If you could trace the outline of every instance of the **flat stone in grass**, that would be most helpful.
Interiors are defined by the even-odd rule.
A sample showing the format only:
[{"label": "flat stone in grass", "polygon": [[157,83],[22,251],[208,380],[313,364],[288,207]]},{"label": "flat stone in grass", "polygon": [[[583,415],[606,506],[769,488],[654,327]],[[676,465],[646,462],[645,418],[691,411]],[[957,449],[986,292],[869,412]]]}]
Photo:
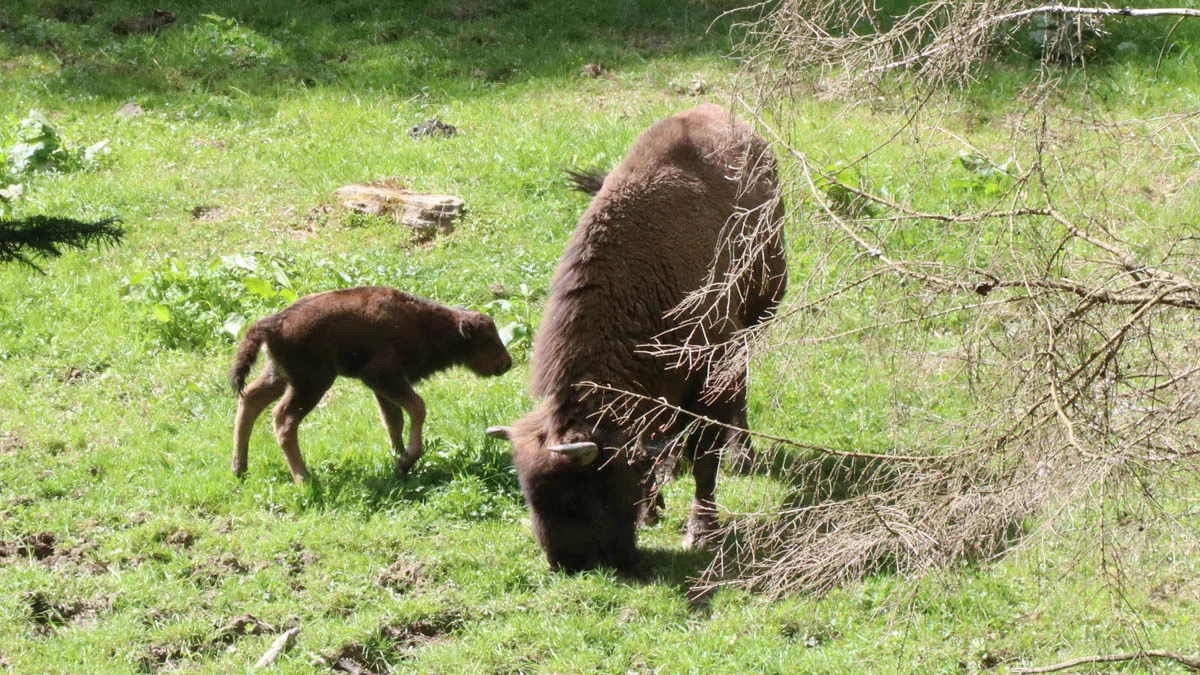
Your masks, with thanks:
[{"label": "flat stone in grass", "polygon": [[458,197],[450,195],[413,192],[404,188],[403,183],[396,180],[349,184],[334,191],[346,208],[368,215],[389,217],[399,223],[409,226],[424,240],[439,233],[447,234],[453,231],[453,221],[462,213],[466,202]]}]

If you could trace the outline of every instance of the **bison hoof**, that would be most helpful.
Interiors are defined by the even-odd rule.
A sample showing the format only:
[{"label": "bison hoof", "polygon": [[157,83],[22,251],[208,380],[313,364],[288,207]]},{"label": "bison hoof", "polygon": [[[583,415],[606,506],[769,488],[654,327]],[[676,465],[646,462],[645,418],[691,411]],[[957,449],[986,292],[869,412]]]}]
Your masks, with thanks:
[{"label": "bison hoof", "polygon": [[651,582],[654,578],[654,571],[652,566],[645,560],[639,560],[639,561],[621,569],[620,574],[625,578],[640,582]]},{"label": "bison hoof", "polygon": [[661,521],[663,508],[656,504],[652,504],[645,507],[640,513],[639,524],[642,527],[651,527],[658,524]]},{"label": "bison hoof", "polygon": [[683,539],[682,545],[685,550],[708,550],[714,547],[717,537],[717,523],[713,521],[693,521],[688,522]]}]

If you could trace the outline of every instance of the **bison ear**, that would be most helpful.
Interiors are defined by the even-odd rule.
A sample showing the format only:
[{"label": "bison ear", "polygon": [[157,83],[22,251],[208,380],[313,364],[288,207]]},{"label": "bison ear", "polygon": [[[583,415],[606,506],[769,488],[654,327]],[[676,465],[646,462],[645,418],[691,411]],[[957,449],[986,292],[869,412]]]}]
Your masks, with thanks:
[{"label": "bison ear", "polygon": [[567,458],[577,465],[584,466],[591,464],[598,455],[598,447],[596,443],[592,442],[574,442],[550,446],[546,446],[546,450]]},{"label": "bison ear", "polygon": [[485,429],[485,434],[489,437],[502,440],[511,441],[511,427],[503,426],[492,426]]}]

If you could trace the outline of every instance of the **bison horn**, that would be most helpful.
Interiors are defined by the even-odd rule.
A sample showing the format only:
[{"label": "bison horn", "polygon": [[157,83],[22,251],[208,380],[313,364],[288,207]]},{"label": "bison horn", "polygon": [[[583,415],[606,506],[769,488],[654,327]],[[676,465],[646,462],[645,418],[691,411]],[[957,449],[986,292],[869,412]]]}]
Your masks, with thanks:
[{"label": "bison horn", "polygon": [[486,429],[485,434],[489,437],[504,440],[511,441],[510,434],[511,432],[511,428],[506,426],[493,426]]},{"label": "bison horn", "polygon": [[580,465],[587,465],[594,461],[598,454],[598,447],[596,443],[592,442],[574,442],[550,446],[546,446],[546,450],[563,456]]}]

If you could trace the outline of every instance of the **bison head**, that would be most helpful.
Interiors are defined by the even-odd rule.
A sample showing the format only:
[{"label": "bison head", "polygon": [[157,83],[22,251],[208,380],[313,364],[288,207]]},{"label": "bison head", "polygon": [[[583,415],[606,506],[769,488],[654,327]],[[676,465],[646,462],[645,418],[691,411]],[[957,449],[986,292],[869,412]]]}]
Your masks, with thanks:
[{"label": "bison head", "polygon": [[458,332],[468,342],[464,362],[469,369],[481,376],[501,375],[511,368],[512,360],[503,343],[493,321],[488,315],[473,311],[462,310],[458,320]]},{"label": "bison head", "polygon": [[534,534],[552,568],[570,573],[601,566],[612,567],[625,574],[644,577],[646,571],[636,544],[637,523],[644,494],[642,481],[645,471],[621,449],[626,443],[618,431],[554,433],[548,423],[549,416],[543,406],[516,422],[513,427],[493,427],[486,430],[489,436],[513,442],[513,460],[526,501],[530,509]]}]

